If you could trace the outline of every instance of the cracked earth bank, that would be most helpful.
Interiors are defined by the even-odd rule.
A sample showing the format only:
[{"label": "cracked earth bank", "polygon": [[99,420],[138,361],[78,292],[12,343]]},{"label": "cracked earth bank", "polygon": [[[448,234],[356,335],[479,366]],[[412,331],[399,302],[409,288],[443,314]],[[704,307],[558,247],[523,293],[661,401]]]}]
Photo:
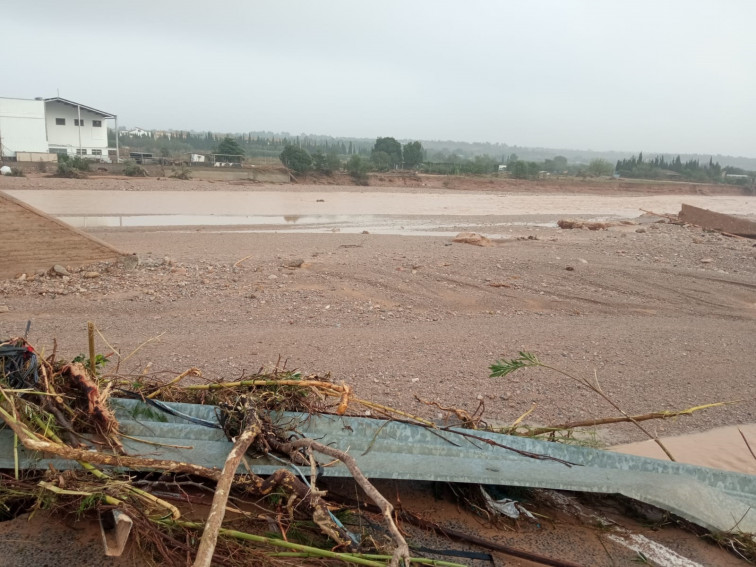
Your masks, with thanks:
[{"label": "cracked earth bank", "polygon": [[[522,350],[536,353],[544,362],[581,376],[597,376],[604,391],[631,414],[683,408],[716,401],[746,400],[736,404],[649,426],[663,436],[756,421],[753,391],[756,363],[756,249],[752,240],[731,238],[647,216],[605,231],[569,230],[530,225],[496,229],[508,237],[486,247],[455,243],[448,237],[331,233],[279,233],[210,228],[95,229],[89,232],[124,251],[138,253],[138,267],[102,264],[74,270],[69,278],[44,275],[0,283],[0,335],[20,335],[31,319],[30,342],[49,354],[55,337],[62,356],[72,357],[86,350],[86,321],[94,321],[106,339],[124,354],[153,337],[120,371],[181,371],[197,365],[206,376],[231,380],[278,362],[307,373],[326,373],[353,386],[357,395],[425,417],[440,419],[439,409],[421,403],[417,398],[473,412],[482,402],[488,423],[508,424],[536,405],[527,422],[548,424],[616,415],[603,400],[563,377],[540,369],[522,370],[503,379],[489,378],[488,366],[500,356],[512,357]],[[632,427],[616,426],[599,432],[606,444],[642,439]],[[469,219],[446,216],[443,223],[463,231]],[[109,349],[98,337],[98,352]]]}]

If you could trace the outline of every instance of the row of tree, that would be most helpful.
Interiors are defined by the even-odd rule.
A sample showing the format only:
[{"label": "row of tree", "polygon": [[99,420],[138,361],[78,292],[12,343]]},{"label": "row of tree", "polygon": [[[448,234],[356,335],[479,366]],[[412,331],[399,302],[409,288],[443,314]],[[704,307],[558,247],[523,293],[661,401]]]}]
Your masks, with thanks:
[{"label": "row of tree", "polygon": [[[200,153],[215,152],[220,142],[226,139],[233,139],[248,157],[277,157],[283,149],[290,145],[302,148],[313,154],[318,151],[325,154],[334,153],[341,156],[361,155],[370,156],[372,145],[362,140],[348,140],[314,136],[285,136],[270,134],[242,134],[223,136],[210,132],[173,131],[165,134],[156,133],[152,136],[120,135],[120,142],[135,151],[149,152],[165,156],[195,152]],[[108,133],[110,146],[115,146],[115,132],[110,129]]]},{"label": "row of tree", "polygon": [[422,164],[425,158],[422,144],[418,141],[410,142],[403,145],[393,137],[378,137],[371,151],[370,158],[375,167],[379,171],[386,171],[390,169],[415,169]]},{"label": "row of tree", "polygon": [[664,155],[656,156],[652,159],[645,161],[641,151],[636,158],[634,154],[631,158],[617,161],[616,172],[623,177],[649,179],[678,178],[691,181],[719,183],[723,181],[730,183],[748,183],[749,177],[753,177],[753,172],[750,173],[740,168],[729,166],[723,167],[711,157],[708,162],[701,164],[698,159],[683,161],[679,155],[668,160]]},{"label": "row of tree", "polygon": [[[369,171],[387,171],[393,169],[417,169],[424,161],[424,152],[421,143],[416,141],[407,143],[403,145],[395,139],[390,137],[378,137],[370,152],[369,159],[358,154],[353,154],[346,163],[347,169],[354,177],[361,178]],[[325,153],[319,149],[312,153],[300,146],[289,144],[284,147],[279,156],[284,165],[296,173],[302,174],[312,170],[329,175],[341,168],[342,163],[338,153],[334,150]]]},{"label": "row of tree", "polygon": [[584,177],[598,177],[616,175],[628,178],[659,179],[670,178],[699,182],[754,183],[755,174],[736,167],[722,166],[711,158],[702,164],[698,159],[683,161],[679,155],[673,158],[660,155],[645,160],[642,153],[627,159],[618,160],[615,166],[603,159],[595,159],[587,164],[570,164],[565,156],[557,156],[540,161],[521,160],[513,153],[499,158],[488,155],[465,156],[461,151],[427,151],[419,140],[402,144],[393,137],[378,137],[372,146],[315,137],[282,138],[246,135],[228,136],[220,140],[212,133],[179,132],[167,137],[136,137],[127,140],[131,149],[137,151],[149,151],[165,157],[179,153],[202,152],[259,157],[279,158],[283,164],[298,174],[314,171],[329,175],[344,168],[359,182],[365,181],[368,172],[398,169],[414,170],[432,174],[479,175],[496,173],[505,169],[510,177],[521,179],[533,179],[547,175],[566,175]]}]

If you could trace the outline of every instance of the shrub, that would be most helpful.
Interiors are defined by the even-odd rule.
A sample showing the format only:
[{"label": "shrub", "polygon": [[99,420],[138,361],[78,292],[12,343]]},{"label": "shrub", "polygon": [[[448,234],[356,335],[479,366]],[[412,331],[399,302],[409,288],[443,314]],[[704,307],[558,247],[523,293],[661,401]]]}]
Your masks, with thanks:
[{"label": "shrub", "polygon": [[185,165],[180,167],[172,169],[172,173],[170,177],[183,180],[191,180],[191,169]]},{"label": "shrub", "polygon": [[124,165],[123,174],[127,176],[136,177],[144,177],[148,176],[146,169],[138,164],[132,160],[125,160]]},{"label": "shrub", "polygon": [[11,169],[10,176],[17,177],[25,177],[25,173],[22,168],[16,167],[11,167]]},{"label": "shrub", "polygon": [[74,156],[73,158],[69,158],[72,167],[80,171],[85,172],[90,171],[90,161],[80,156]]},{"label": "shrub", "polygon": [[303,174],[311,169],[313,160],[311,155],[305,150],[296,146],[290,145],[286,145],[279,157],[282,163],[288,168],[298,174]]},{"label": "shrub", "polygon": [[61,154],[58,158],[59,160],[56,174],[58,177],[75,178],[81,178],[86,177],[86,173],[90,168],[90,162],[80,156],[71,157],[65,154]]},{"label": "shrub", "polygon": [[75,168],[68,161],[58,162],[56,176],[60,177],[69,178],[82,178],[87,177],[85,173]]},{"label": "shrub", "polygon": [[36,164],[36,168],[38,172],[42,173],[46,173],[48,165],[46,161],[39,160]]},{"label": "shrub", "polygon": [[356,184],[365,186],[368,185],[368,177],[367,173],[370,166],[369,162],[357,155],[353,155],[346,164],[346,168]]},{"label": "shrub", "polygon": [[60,177],[75,178],[81,178],[86,177],[86,172],[90,171],[90,162],[81,156],[77,156],[71,157],[65,154],[61,154],[58,159],[59,161],[56,175]]}]

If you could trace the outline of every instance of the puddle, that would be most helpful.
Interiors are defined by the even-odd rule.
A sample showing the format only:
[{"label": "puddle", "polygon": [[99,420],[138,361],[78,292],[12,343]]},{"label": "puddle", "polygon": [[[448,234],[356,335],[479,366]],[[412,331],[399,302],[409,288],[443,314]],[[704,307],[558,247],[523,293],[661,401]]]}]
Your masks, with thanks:
[{"label": "puddle", "polygon": [[727,213],[756,214],[756,197],[675,195],[627,196],[509,194],[493,193],[420,193],[367,192],[207,191],[159,191],[15,190],[7,193],[73,225],[82,228],[126,227],[233,226],[257,227],[256,231],[360,232],[364,230],[381,234],[456,234],[462,228],[495,236],[490,231],[513,226],[553,226],[556,219],[562,217],[598,217],[604,220],[639,217],[642,208],[662,213],[678,213],[682,202]]},{"label": "puddle", "polygon": [[[57,215],[66,223],[79,228],[185,227],[199,226],[206,227],[256,227],[245,230],[236,228],[235,232],[268,232],[272,231],[285,233],[308,232],[331,232],[384,234],[428,236],[454,236],[461,231],[460,226],[464,226],[464,230],[483,231],[490,238],[507,238],[507,235],[493,232],[515,226],[556,227],[556,222],[477,222],[471,219],[464,219],[452,226],[442,222],[444,218],[419,216],[401,217],[388,215],[216,215],[129,215],[77,216]],[[228,232],[210,229],[205,232]]]},{"label": "puddle", "polygon": [[[756,424],[745,424],[745,425],[722,427],[703,432],[660,439],[678,462],[756,475],[756,459],[751,454],[746,443],[738,430],[742,431],[751,448],[756,453]],[[611,447],[612,451],[665,460],[669,460],[656,443],[651,440]]]}]

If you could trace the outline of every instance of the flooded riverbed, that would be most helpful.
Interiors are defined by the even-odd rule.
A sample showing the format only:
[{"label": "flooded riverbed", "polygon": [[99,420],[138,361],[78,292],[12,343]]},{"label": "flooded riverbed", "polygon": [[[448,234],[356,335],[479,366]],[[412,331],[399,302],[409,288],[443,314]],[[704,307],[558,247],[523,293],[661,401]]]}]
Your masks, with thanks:
[{"label": "flooded riverbed", "polygon": [[314,232],[367,230],[371,232],[391,234],[444,234],[455,231],[460,225],[490,233],[512,224],[552,225],[558,217],[596,217],[609,220],[640,217],[643,209],[661,213],[678,213],[682,202],[731,214],[756,214],[756,197],[679,195],[625,196],[472,193],[312,192],[259,191],[250,192],[228,191],[151,191],[147,192],[64,190],[14,190],[7,193],[77,227],[246,226],[262,230]]}]

